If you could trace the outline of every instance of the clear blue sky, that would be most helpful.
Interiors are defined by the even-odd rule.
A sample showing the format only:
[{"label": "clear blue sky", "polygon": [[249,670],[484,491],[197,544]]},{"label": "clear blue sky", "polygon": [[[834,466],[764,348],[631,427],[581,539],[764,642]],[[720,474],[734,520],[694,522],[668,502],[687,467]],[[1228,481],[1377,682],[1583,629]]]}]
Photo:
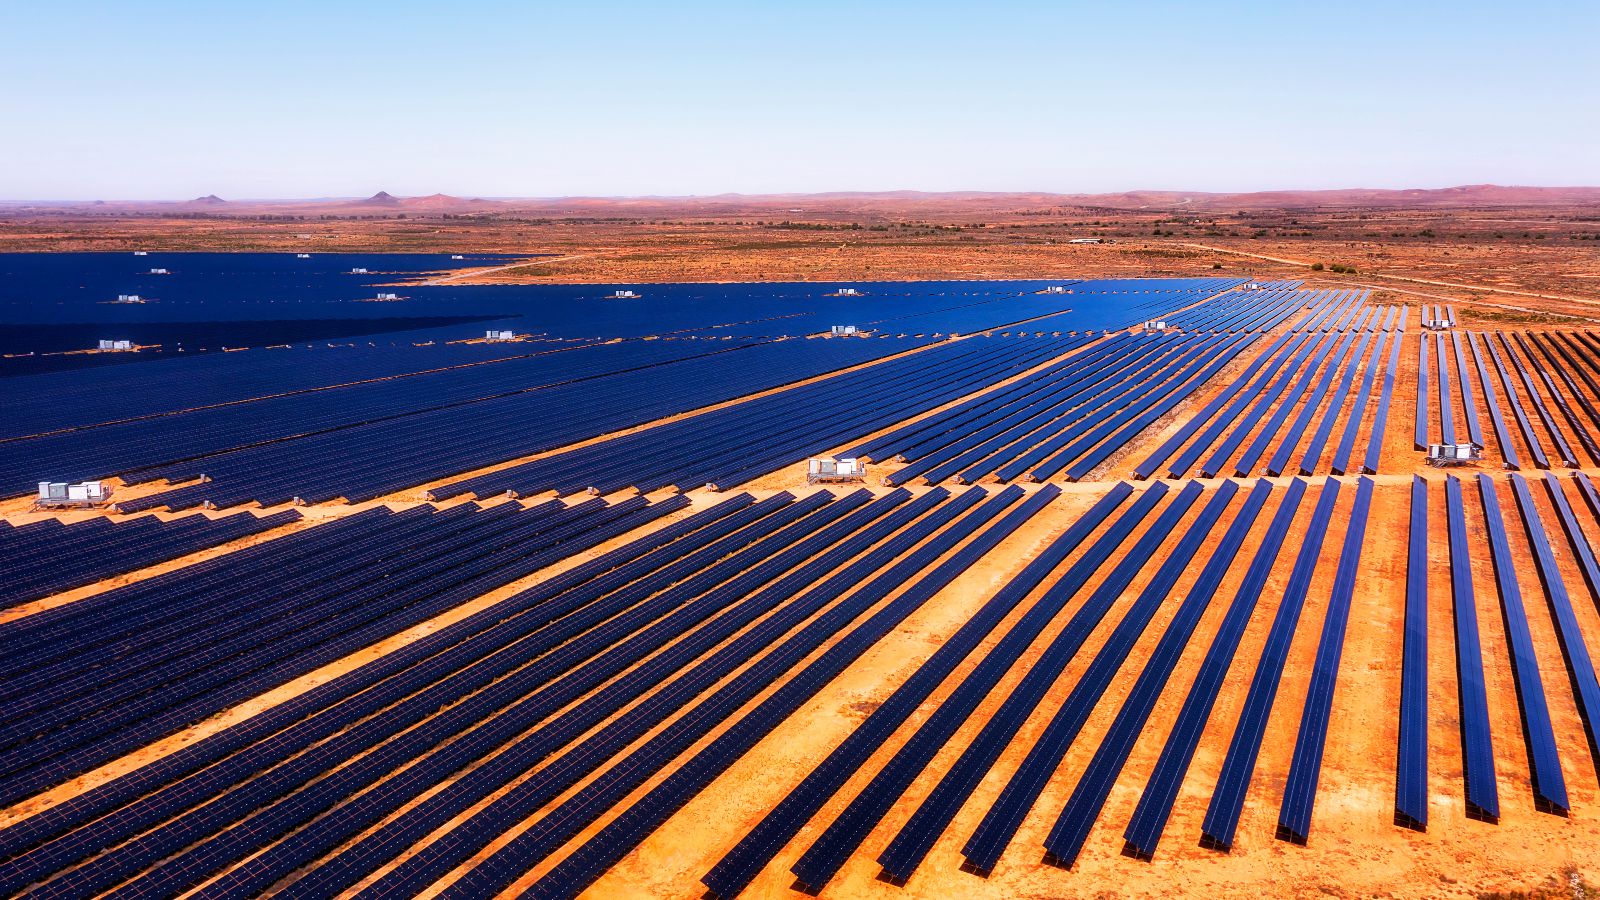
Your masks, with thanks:
[{"label": "clear blue sky", "polygon": [[1466,183],[1600,184],[1600,5],[1592,2],[1177,2],[1003,3],[734,3],[254,2],[78,2],[5,4],[0,51],[0,199],[181,199],[213,192],[228,198],[351,196],[371,193],[535,196],[902,189],[1100,191],[1151,188],[1210,190],[1347,187],[1435,187]]}]

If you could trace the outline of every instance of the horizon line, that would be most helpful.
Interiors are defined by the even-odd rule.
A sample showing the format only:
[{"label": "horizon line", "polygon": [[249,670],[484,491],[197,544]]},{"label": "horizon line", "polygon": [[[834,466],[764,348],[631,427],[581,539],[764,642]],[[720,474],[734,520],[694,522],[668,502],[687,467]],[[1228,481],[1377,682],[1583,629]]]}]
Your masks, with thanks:
[{"label": "horizon line", "polygon": [[1244,196],[1264,194],[1409,193],[1441,193],[1472,190],[1600,191],[1600,184],[1528,184],[1481,182],[1433,187],[1408,187],[1394,188],[1359,186],[1328,188],[1277,187],[1242,190],[1202,190],[1182,188],[1135,188],[1107,191],[1076,192],[1040,189],[997,190],[967,189],[932,190],[916,188],[855,189],[755,192],[735,191],[673,194],[587,194],[517,195],[434,192],[422,194],[396,194],[383,189],[370,194],[223,198],[214,192],[194,197],[150,199],[66,198],[0,198],[0,204],[184,204],[204,201],[230,203],[307,203],[369,201],[385,196],[398,201],[436,198],[491,202],[589,200],[702,200],[728,198],[750,199],[858,196],[869,197],[916,195],[931,197],[973,196],[1008,197],[1041,196],[1064,197],[1108,197],[1145,194],[1177,194],[1213,197]]}]

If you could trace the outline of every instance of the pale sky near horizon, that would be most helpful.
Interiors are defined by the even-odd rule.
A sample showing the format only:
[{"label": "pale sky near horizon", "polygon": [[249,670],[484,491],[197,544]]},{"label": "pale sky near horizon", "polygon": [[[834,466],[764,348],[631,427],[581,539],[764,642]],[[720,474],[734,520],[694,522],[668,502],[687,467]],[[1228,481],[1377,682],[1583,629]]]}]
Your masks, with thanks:
[{"label": "pale sky near horizon", "polygon": [[1152,189],[1215,190],[1440,187],[1462,184],[1600,185],[1600,4],[1588,2],[1147,2],[988,2],[568,4],[493,2],[80,2],[0,4],[0,200],[181,199],[212,193],[236,199],[446,193],[469,196],[662,195],[900,189],[1089,192]]}]

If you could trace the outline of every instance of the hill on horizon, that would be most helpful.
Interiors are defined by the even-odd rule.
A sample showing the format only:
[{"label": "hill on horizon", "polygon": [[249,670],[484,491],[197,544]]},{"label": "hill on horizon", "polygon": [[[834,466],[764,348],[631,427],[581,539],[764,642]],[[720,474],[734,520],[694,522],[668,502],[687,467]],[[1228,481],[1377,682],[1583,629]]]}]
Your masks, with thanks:
[{"label": "hill on horizon", "polygon": [[275,199],[225,200],[213,193],[187,201],[0,201],[0,209],[67,212],[91,207],[97,212],[158,213],[168,209],[205,207],[220,214],[362,212],[377,214],[410,211],[443,214],[461,212],[583,216],[612,215],[634,216],[723,215],[783,216],[809,213],[894,215],[1021,212],[1063,207],[1128,211],[1150,210],[1193,211],[1317,208],[1437,208],[1488,206],[1600,206],[1600,187],[1581,186],[1561,187],[1478,184],[1432,189],[1344,189],[1219,192],[1168,190],[1137,190],[1109,193],[1080,193],[888,190],[761,194],[730,193],[678,196],[579,196],[536,198],[471,198],[438,193],[421,196],[399,196],[384,190],[363,198]]}]

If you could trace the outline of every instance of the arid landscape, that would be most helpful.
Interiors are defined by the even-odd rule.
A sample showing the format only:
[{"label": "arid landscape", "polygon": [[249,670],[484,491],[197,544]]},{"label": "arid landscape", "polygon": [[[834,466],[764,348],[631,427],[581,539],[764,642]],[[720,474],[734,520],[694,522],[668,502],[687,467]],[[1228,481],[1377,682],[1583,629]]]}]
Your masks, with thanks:
[{"label": "arid landscape", "polygon": [[[2,542],[18,563],[63,545],[117,560],[100,575],[14,584],[0,613],[7,723],[0,754],[0,891],[25,896],[1147,897],[1192,896],[1585,897],[1600,889],[1595,654],[1600,652],[1600,441],[1600,190],[1475,187],[1447,191],[1103,195],[898,194],[525,201],[434,197],[263,203],[11,204],[0,207],[0,252],[17,267],[39,253],[94,251],[100,269],[171,267],[170,294],[145,309],[212,316],[227,306],[181,285],[202,276],[249,300],[308,256],[305,319],[344,309],[356,273],[423,319],[488,295],[512,339],[492,342],[470,321],[385,337],[188,355],[142,349],[123,362],[0,377],[11,426],[0,438]],[[964,765],[972,775],[907,879],[882,861]],[[110,504],[52,506],[31,496],[35,473],[97,479],[115,490]],[[1158,851],[1126,837],[1157,772],[1177,773]],[[990,864],[967,842],[1022,785],[1035,792]],[[861,456],[867,477],[814,485],[807,460]],[[1482,456],[1461,469],[1429,466],[1427,443],[1474,445]],[[92,318],[67,275],[46,269],[35,289]],[[1067,858],[1053,824],[1071,809],[1091,814]],[[1399,789],[1420,746],[1421,803]],[[1239,803],[1233,823],[1212,818],[1231,782]],[[869,337],[826,333],[848,314]],[[1189,762],[1167,758],[1190,728]]]},{"label": "arid landscape", "polygon": [[1182,900],[1597,900],[1600,896],[1600,185],[1599,6],[1538,0],[1516,4],[1054,3],[438,3],[202,4],[155,1],[7,7],[0,139],[0,897],[27,900]]},{"label": "arid landscape", "polygon": [[[0,251],[148,249],[226,251],[263,250],[538,253],[541,259],[452,278],[457,283],[788,281],[1044,278],[1055,276],[1151,277],[1209,272],[1260,278],[1302,278],[1387,292],[1398,302],[1470,301],[1471,323],[1514,325],[1591,323],[1600,292],[1600,190],[1477,187],[1430,191],[1336,191],[1216,195],[1145,192],[1106,195],[884,194],[635,199],[473,200],[442,196],[270,203],[213,199],[169,204],[0,204]],[[1089,237],[1109,243],[1070,244]]]}]

